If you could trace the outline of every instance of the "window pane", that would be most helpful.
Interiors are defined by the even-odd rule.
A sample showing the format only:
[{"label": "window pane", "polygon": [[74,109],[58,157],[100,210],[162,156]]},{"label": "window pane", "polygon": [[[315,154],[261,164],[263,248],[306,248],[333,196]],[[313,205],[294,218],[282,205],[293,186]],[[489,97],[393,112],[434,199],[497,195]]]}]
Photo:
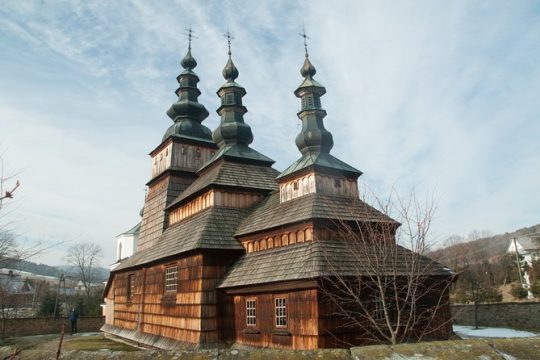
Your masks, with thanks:
[{"label": "window pane", "polygon": [[177,278],[178,273],[178,269],[177,266],[171,266],[166,268],[165,273],[165,292],[176,292],[177,290],[178,276]]},{"label": "window pane", "polygon": [[276,326],[280,327],[284,327],[287,325],[286,314],[286,298],[276,298],[275,301],[275,308],[276,322]]},{"label": "window pane", "polygon": [[247,300],[246,303],[246,324],[252,326],[256,325],[256,300]]}]

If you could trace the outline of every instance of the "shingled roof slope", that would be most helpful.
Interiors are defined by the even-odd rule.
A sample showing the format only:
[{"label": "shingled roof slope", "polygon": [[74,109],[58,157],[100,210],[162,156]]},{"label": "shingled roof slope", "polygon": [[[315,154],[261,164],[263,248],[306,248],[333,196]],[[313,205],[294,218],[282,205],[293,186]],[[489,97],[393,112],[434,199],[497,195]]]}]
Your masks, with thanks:
[{"label": "shingled roof slope", "polygon": [[284,225],[311,219],[335,219],[341,221],[361,221],[394,222],[394,220],[358,199],[354,199],[337,196],[325,195],[314,193],[299,197],[295,199],[280,203],[280,195],[278,191],[269,196],[250,214],[242,221],[236,233],[237,236],[265,230]]},{"label": "shingled roof slope", "polygon": [[227,161],[222,161],[206,172],[203,172],[199,178],[198,178],[169,205],[169,208],[173,207],[187,198],[212,185],[249,188],[251,189],[272,190],[276,190],[278,186],[275,179],[279,172],[268,166],[245,164]]},{"label": "shingled roof slope", "polygon": [[243,250],[242,245],[237,241],[233,235],[240,221],[250,210],[221,207],[211,207],[196,214],[178,223],[167,228],[158,240],[155,246],[137,252],[120,264],[114,271],[120,270],[147,263],[169,256],[178,254],[195,249],[212,249]]},{"label": "shingled roof slope", "polygon": [[[368,254],[363,254],[350,247],[345,241],[334,240],[330,241],[313,241],[251,253],[244,254],[233,266],[220,284],[218,288],[227,288],[284,281],[301,280],[338,275],[347,276],[369,275],[369,268],[364,265],[369,263]],[[396,269],[395,274],[407,274],[407,259],[411,259],[414,253],[406,248],[398,246],[396,257],[399,261],[394,265],[388,264],[387,274],[392,274]],[[420,269],[424,269],[424,274],[434,276],[448,276],[453,273],[441,264],[426,257],[420,255]]]},{"label": "shingled roof slope", "polygon": [[292,164],[280,174],[277,178],[278,179],[284,178],[302,170],[311,167],[327,169],[335,173],[336,172],[346,174],[357,178],[363,173],[335,157],[330,154],[324,153],[313,153],[307,152],[299,159]]}]

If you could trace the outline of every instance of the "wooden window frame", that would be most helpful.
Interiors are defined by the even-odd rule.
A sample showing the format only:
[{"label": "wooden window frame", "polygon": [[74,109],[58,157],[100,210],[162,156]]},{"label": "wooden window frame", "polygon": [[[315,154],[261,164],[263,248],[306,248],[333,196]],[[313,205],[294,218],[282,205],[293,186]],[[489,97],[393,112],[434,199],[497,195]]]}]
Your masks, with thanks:
[{"label": "wooden window frame", "polygon": [[[280,329],[284,329],[288,328],[288,313],[287,308],[288,302],[288,298],[286,295],[274,296],[274,327]],[[283,321],[284,319],[284,323],[282,323]]]},{"label": "wooden window frame", "polygon": [[[257,325],[257,299],[255,298],[247,298],[246,301],[246,326],[251,327],[256,327]],[[248,306],[253,304],[253,307]]]},{"label": "wooden window frame", "polygon": [[134,299],[135,291],[135,274],[133,273],[128,275],[127,290],[127,301],[128,303],[132,303]]},{"label": "wooden window frame", "polygon": [[375,294],[372,296],[373,312],[373,316],[374,320],[379,321],[381,321],[385,319],[384,309],[384,305],[382,299],[382,298],[379,294]]},{"label": "wooden window frame", "polygon": [[[164,273],[164,293],[176,293],[178,290],[178,265],[176,264],[169,264],[165,266]],[[169,273],[169,270],[173,270],[171,271]],[[168,277],[171,276],[172,274],[172,277]]]}]

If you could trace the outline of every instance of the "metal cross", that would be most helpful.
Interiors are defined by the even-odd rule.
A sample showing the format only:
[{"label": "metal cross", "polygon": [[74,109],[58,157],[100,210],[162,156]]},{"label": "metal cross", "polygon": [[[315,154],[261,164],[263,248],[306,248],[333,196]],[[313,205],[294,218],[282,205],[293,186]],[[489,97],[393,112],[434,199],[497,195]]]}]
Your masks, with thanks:
[{"label": "metal cross", "polygon": [[305,31],[305,27],[303,25],[302,31],[303,32],[299,34],[304,40],[305,56],[308,57],[307,43],[307,39],[309,39],[311,38],[307,36]]},{"label": "metal cross", "polygon": [[197,38],[195,35],[192,35],[196,32],[192,29],[192,27],[190,24],[189,28],[185,28],[186,33],[185,33],[188,38],[188,50],[191,50],[191,45],[192,39]]},{"label": "metal cross", "polygon": [[224,35],[228,42],[228,54],[230,57],[231,53],[231,40],[235,39],[234,38],[228,29],[227,31]]}]

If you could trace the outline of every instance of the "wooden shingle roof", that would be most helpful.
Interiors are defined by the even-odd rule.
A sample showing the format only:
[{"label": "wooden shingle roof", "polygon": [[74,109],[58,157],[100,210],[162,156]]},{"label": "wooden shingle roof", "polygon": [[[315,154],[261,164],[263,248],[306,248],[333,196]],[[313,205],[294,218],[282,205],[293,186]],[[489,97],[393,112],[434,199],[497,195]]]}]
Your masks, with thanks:
[{"label": "wooden shingle roof", "polygon": [[[251,253],[244,254],[233,266],[224,278],[219,288],[228,288],[285,281],[301,280],[335,276],[335,275],[350,276],[368,275],[370,269],[363,265],[368,263],[367,254],[362,254],[356,251],[343,241],[337,240],[327,241],[313,241]],[[412,259],[414,253],[404,247],[398,246],[396,255],[397,263],[393,264],[388,264],[387,273],[406,274],[407,270],[408,259]],[[442,265],[426,257],[418,257],[425,275],[436,276],[449,276],[453,273]]]},{"label": "wooden shingle roof", "polygon": [[179,196],[168,208],[176,207],[185,200],[203,191],[212,185],[217,186],[234,187],[250,189],[265,190],[276,190],[278,186],[274,179],[280,172],[268,166],[263,166],[226,161],[222,161],[206,172],[203,172],[200,177],[193,182],[186,190],[182,192]]},{"label": "wooden shingle roof", "polygon": [[308,153],[303,154],[301,158],[296,161],[283,171],[276,179],[280,179],[288,177],[302,170],[310,168],[331,170],[331,172],[351,176],[357,179],[362,173],[362,172],[335,157],[329,154],[323,152],[317,153],[306,152]]},{"label": "wooden shingle roof", "polygon": [[196,214],[178,223],[167,228],[158,240],[155,246],[137,252],[120,264],[114,271],[120,270],[140,265],[192,250],[201,249],[243,250],[242,245],[237,241],[233,235],[240,221],[246,214],[249,210],[221,207],[211,207]]},{"label": "wooden shingle roof", "polygon": [[358,199],[312,193],[295,199],[280,203],[280,195],[278,191],[269,196],[250,214],[242,221],[236,233],[237,236],[256,232],[311,219],[335,219],[341,221],[395,222],[394,220]]}]

